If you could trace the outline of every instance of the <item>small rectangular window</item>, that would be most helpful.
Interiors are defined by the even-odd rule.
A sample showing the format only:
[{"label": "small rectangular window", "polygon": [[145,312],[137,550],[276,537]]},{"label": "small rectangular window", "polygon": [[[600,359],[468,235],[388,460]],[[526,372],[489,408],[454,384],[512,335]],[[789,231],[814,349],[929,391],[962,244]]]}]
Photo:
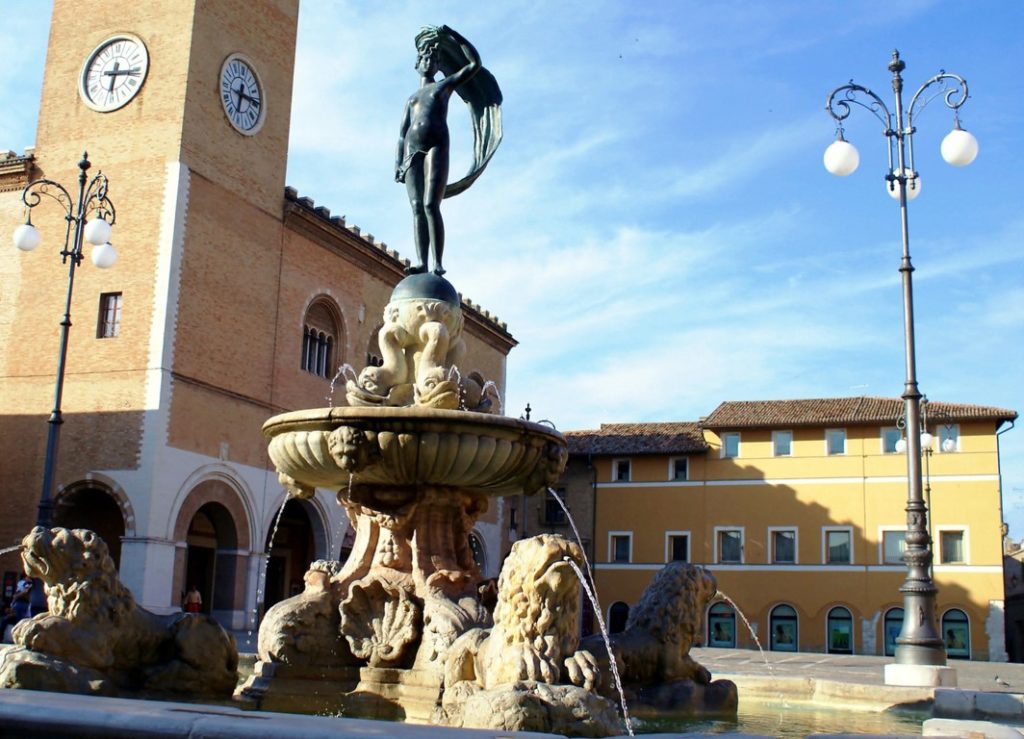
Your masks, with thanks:
[{"label": "small rectangular window", "polygon": [[628,563],[631,559],[631,547],[632,533],[619,533],[611,535],[611,561],[618,563]]},{"label": "small rectangular window", "polygon": [[885,531],[883,534],[883,560],[884,564],[903,564],[903,554],[906,548],[906,531]]},{"label": "small rectangular window", "polygon": [[894,454],[898,452],[897,445],[902,437],[902,433],[900,429],[895,427],[882,428],[881,434],[882,442],[882,450],[884,454]]},{"label": "small rectangular window", "polygon": [[100,295],[99,310],[97,329],[97,338],[113,338],[119,335],[122,311],[122,292],[104,293]]},{"label": "small rectangular window", "polygon": [[830,429],[826,431],[826,446],[828,455],[842,455],[846,453],[846,429]]},{"label": "small rectangular window", "polygon": [[689,562],[689,537],[685,534],[677,534],[668,536],[669,561]]},{"label": "small rectangular window", "polygon": [[735,458],[739,456],[740,436],[740,432],[727,432],[722,434],[722,438],[721,456],[725,458]]},{"label": "small rectangular window", "polygon": [[825,548],[826,564],[851,564],[852,541],[851,532],[847,529],[833,529],[825,531]]},{"label": "small rectangular window", "polygon": [[961,564],[965,563],[964,531],[942,531],[940,534],[940,564]]},{"label": "small rectangular window", "polygon": [[674,458],[671,463],[671,469],[670,473],[672,481],[684,481],[688,479],[688,459],[684,457]]},{"label": "small rectangular window", "polygon": [[[562,526],[568,523],[567,515],[559,501],[551,491],[545,492],[545,524],[551,526]],[[565,488],[560,488],[557,492],[559,497],[564,501],[565,499]]]},{"label": "small rectangular window", "polygon": [[771,544],[772,542],[772,562],[775,564],[796,564],[796,530],[776,530],[772,532]]},{"label": "small rectangular window", "polygon": [[742,530],[720,530],[718,534],[719,563],[742,563]]},{"label": "small rectangular window", "polygon": [[631,477],[631,464],[629,459],[621,459],[613,461],[613,481],[620,482],[630,481]]},{"label": "small rectangular window", "polygon": [[959,451],[959,425],[950,425],[940,426],[938,430],[939,450],[946,453]]},{"label": "small rectangular window", "polygon": [[791,456],[792,450],[793,432],[788,431],[774,431],[772,435],[773,445],[773,452],[774,456]]}]

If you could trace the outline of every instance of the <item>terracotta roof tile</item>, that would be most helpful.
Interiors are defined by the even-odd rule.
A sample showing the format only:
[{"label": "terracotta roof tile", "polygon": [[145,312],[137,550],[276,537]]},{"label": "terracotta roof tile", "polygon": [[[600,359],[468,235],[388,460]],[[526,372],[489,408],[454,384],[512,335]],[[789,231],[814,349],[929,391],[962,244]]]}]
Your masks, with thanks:
[{"label": "terracotta roof tile", "polygon": [[[902,398],[856,397],[762,401],[727,401],[720,404],[701,424],[705,429],[763,428],[785,426],[865,425],[876,424],[894,424],[904,411]],[[998,421],[1013,421],[1018,415],[1014,410],[969,404],[946,403],[933,401],[926,405],[927,416],[932,419],[947,418],[953,421],[987,420]]]},{"label": "terracotta roof tile", "polygon": [[565,435],[568,441],[570,454],[581,455],[624,455],[701,453],[708,450],[699,424],[692,422],[665,422],[661,423],[625,423],[603,424],[596,430],[567,431]]}]

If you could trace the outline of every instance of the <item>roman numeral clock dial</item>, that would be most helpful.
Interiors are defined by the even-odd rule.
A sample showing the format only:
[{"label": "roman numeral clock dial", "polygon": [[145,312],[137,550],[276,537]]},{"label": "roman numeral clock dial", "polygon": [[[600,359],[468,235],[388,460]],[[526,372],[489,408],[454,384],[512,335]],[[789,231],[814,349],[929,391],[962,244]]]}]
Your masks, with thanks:
[{"label": "roman numeral clock dial", "polygon": [[141,89],[148,71],[149,58],[147,48],[140,38],[130,34],[119,34],[109,38],[96,47],[86,60],[79,79],[79,92],[83,101],[89,108],[101,112],[111,112],[128,104]]},{"label": "roman numeral clock dial", "polygon": [[265,117],[265,101],[263,87],[252,63],[243,55],[235,53],[229,56],[222,66],[220,78],[220,98],[225,113],[232,126],[242,134],[253,135],[261,128]]}]

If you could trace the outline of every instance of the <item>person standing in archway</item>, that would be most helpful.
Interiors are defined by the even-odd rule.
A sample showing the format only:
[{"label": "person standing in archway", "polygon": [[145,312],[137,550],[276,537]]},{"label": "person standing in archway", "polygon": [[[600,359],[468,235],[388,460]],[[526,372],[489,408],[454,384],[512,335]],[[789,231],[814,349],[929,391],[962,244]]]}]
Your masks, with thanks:
[{"label": "person standing in archway", "polygon": [[194,583],[192,584],[185,596],[183,604],[183,609],[188,613],[199,613],[202,605],[202,597]]}]

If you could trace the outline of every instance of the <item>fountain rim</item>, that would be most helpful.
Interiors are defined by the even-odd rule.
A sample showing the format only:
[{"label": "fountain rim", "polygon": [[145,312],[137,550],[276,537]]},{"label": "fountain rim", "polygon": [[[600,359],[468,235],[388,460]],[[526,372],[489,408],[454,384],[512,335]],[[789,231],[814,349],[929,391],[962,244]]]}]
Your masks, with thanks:
[{"label": "fountain rim", "polygon": [[389,406],[340,406],[324,408],[290,411],[272,416],[263,425],[262,430],[266,438],[271,439],[286,432],[321,430],[346,425],[353,425],[368,428],[393,427],[388,430],[421,430],[436,423],[449,430],[453,427],[480,431],[487,429],[545,437],[562,446],[567,446],[567,440],[562,434],[551,426],[518,418],[468,411],[429,408],[418,406],[393,407]]}]

